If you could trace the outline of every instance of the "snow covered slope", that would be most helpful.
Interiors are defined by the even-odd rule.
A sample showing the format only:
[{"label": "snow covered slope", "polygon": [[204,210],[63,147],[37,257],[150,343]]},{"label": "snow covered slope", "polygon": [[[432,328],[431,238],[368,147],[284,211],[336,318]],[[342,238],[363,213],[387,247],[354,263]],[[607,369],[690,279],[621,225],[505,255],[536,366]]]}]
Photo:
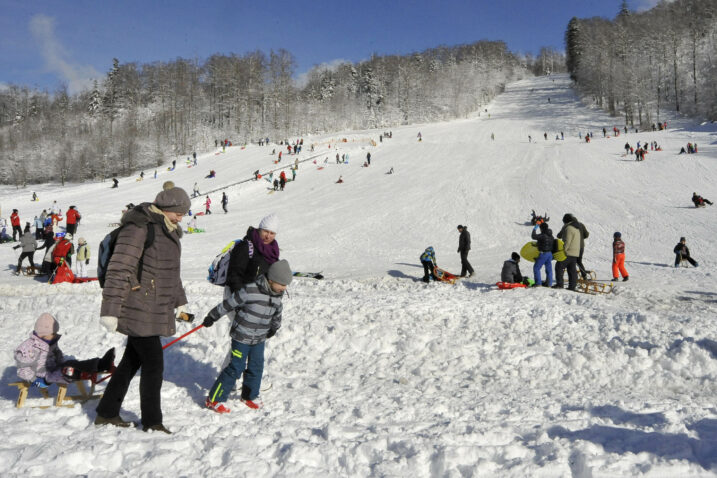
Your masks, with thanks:
[{"label": "snow covered slope", "polygon": [[[214,215],[198,218],[206,233],[185,236],[182,275],[193,312],[200,318],[220,300],[222,290],[205,282],[207,265],[221,248],[271,211],[280,215],[279,245],[295,270],[324,271],[326,281],[295,280],[286,299],[284,326],[267,346],[265,409],[256,413],[231,400],[232,413],[222,417],[200,408],[207,390],[218,373],[229,345],[227,320],[192,335],[167,350],[163,394],[165,425],[175,433],[171,436],[94,427],[94,403],[63,410],[14,410],[15,390],[5,385],[16,377],[11,351],[31,332],[35,318],[43,311],[54,312],[61,324],[63,352],[83,357],[97,355],[113,344],[122,352],[123,336],[106,333],[97,320],[102,293],[96,284],[52,286],[10,274],[17,255],[7,244],[0,246],[0,301],[3,380],[0,384],[1,475],[214,476],[229,474],[267,476],[711,476],[717,463],[716,354],[715,208],[693,209],[689,200],[693,191],[717,199],[717,128],[669,119],[668,131],[603,138],[602,129],[622,124],[579,102],[565,77],[529,79],[512,85],[479,115],[458,121],[393,128],[393,138],[379,141],[380,130],[306,137],[297,177],[283,192],[268,193],[268,181],[251,181],[229,188],[229,214],[220,213],[220,192],[211,193]],[[17,207],[24,222],[57,200],[64,210],[75,204],[83,216],[78,236],[87,238],[94,251],[127,202],[151,201],[167,179],[190,192],[195,181],[206,192],[294,162],[293,154],[275,166],[270,147],[248,146],[199,154],[199,167],[188,168],[180,157],[175,171],[145,171],[145,180],[124,179],[116,190],[109,183],[36,187],[41,202],[30,203],[31,189],[0,188],[3,215]],[[584,262],[603,279],[610,278],[612,233],[620,230],[626,245],[630,282],[618,284],[610,296],[591,296],[543,288],[502,292],[494,288],[503,261],[530,239],[529,210],[549,213],[555,231],[564,213],[573,212],[589,229]],[[422,283],[418,256],[429,244],[436,248],[439,266],[458,272],[457,224],[467,225],[472,236],[471,260],[477,275],[454,286]],[[699,268],[672,268],[672,247],[685,235]],[[658,141],[664,151],[650,152],[642,163],[623,156],[625,143]],[[123,407],[124,418],[139,420],[138,379],[134,381]],[[698,155],[676,155],[688,141],[699,144]],[[335,153],[350,155],[349,164],[335,165]],[[595,134],[590,145],[578,138],[589,130]],[[201,210],[204,196],[194,200],[194,212]],[[205,179],[210,169],[218,171],[216,179]],[[531,265],[521,261],[522,272],[531,273]],[[361,167],[370,151],[371,167]]]}]

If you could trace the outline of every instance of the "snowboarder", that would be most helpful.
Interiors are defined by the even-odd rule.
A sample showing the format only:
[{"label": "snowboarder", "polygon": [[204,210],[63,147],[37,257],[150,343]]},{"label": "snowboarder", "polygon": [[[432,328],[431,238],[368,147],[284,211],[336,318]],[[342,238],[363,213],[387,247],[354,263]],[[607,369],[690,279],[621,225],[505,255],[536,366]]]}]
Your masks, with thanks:
[{"label": "snowboarder", "polygon": [[468,261],[467,257],[471,247],[471,242],[470,235],[467,229],[467,226],[459,225],[458,224],[457,229],[459,232],[459,245],[457,251],[460,255],[461,261],[461,277],[472,277],[474,274],[474,270]]},{"label": "snowboarder", "polygon": [[698,263],[693,259],[691,258],[689,249],[686,245],[686,241],[685,237],[681,237],[679,243],[675,246],[674,251],[676,256],[675,261],[675,267],[679,267],[682,261],[688,261],[693,267],[698,267]]},{"label": "snowboarder", "polygon": [[77,276],[83,278],[87,278],[87,270],[90,260],[90,247],[85,239],[82,237],[78,239],[78,246],[76,258],[77,260]]},{"label": "snowboarder", "polygon": [[628,281],[629,276],[624,265],[625,263],[625,245],[621,238],[621,232],[615,232],[613,236],[614,237],[613,244],[613,251],[612,274],[614,282],[618,280],[618,271],[622,276],[624,281]]},{"label": "snowboarder", "polygon": [[255,281],[244,286],[210,311],[203,322],[204,327],[210,327],[221,317],[232,311],[236,311],[231,328],[231,361],[220,374],[211,388],[205,402],[205,407],[219,413],[229,413],[230,409],[224,405],[236,383],[237,378],[242,377],[241,400],[248,408],[257,409],[263,408],[263,403],[259,395],[264,365],[264,353],[266,340],[274,336],[281,326],[283,305],[282,300],[284,292],[292,281],[292,274],[289,264],[286,260],[278,260],[271,265],[266,274],[258,277]]},{"label": "snowboarder", "polygon": [[434,274],[435,268],[437,265],[434,248],[430,246],[420,255],[420,261],[424,269],[424,273],[423,282],[429,283],[430,279],[437,280]]},{"label": "snowboarder", "polygon": [[221,204],[223,209],[226,215],[227,212],[228,213],[227,207],[228,203],[228,197],[225,192],[222,193]]},{"label": "snowboarder", "polygon": [[102,358],[95,358],[83,361],[73,360],[65,360],[64,356],[58,345],[60,337],[59,333],[59,323],[50,313],[42,313],[36,321],[33,332],[28,339],[21,343],[14,351],[18,377],[39,388],[46,389],[52,383],[64,384],[82,378],[82,372],[89,374],[101,372],[111,372],[114,368],[115,348],[109,349]]},{"label": "snowboarder", "polygon": [[512,252],[511,258],[505,261],[501,273],[501,281],[509,283],[523,283],[523,277],[521,273],[519,268],[520,256],[517,252]]},{"label": "snowboarder", "polygon": [[[535,284],[551,287],[553,283],[553,274],[552,263],[553,257],[552,253],[554,240],[551,229],[545,221],[535,225],[530,237],[537,241],[537,247],[539,255],[534,264],[533,269]],[[546,273],[546,281],[542,283],[541,276],[541,269],[544,265]]]}]

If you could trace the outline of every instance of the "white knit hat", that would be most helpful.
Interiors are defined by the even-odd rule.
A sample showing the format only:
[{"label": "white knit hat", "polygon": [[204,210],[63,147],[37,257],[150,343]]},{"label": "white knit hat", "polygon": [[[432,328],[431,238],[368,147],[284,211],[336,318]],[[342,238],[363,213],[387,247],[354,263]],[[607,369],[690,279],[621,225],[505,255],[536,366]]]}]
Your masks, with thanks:
[{"label": "white knit hat", "polygon": [[259,225],[259,229],[262,229],[276,233],[278,233],[278,217],[273,213],[264,217],[261,221]]}]

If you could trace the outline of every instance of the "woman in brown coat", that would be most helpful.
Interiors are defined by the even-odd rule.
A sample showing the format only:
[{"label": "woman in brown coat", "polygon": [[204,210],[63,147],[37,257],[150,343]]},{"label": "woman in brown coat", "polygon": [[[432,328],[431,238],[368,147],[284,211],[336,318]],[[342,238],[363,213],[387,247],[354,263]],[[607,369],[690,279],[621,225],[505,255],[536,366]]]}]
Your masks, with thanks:
[{"label": "woman in brown coat", "polygon": [[[143,203],[126,212],[121,219],[122,228],[117,239],[107,270],[101,308],[101,322],[109,331],[117,331],[128,336],[125,352],[113,375],[97,408],[96,425],[110,424],[124,427],[131,426],[118,415],[131,380],[141,366],[140,389],[141,418],[144,431],[155,430],[170,433],[162,424],[161,399],[160,395],[163,378],[163,352],[160,337],[175,334],[175,317],[184,312],[187,301],[180,277],[181,237],[182,231],[178,224],[190,208],[190,200],[186,192],[179,187],[161,191],[153,203]],[[151,240],[147,247],[148,233]]]}]

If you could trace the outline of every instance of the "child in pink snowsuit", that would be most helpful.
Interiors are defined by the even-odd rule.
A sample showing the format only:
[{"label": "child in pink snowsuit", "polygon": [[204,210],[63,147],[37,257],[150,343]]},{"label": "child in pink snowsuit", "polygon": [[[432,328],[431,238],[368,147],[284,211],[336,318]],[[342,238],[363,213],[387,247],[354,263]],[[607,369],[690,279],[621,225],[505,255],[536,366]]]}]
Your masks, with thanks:
[{"label": "child in pink snowsuit", "polygon": [[30,337],[19,345],[15,350],[14,355],[17,366],[17,374],[20,379],[30,382],[35,386],[46,389],[50,383],[66,384],[73,380],[81,378],[82,372],[88,373],[107,372],[112,370],[115,352],[113,347],[103,357],[83,361],[73,360],[65,360],[64,356],[58,345],[60,337],[59,330],[59,325],[55,318],[49,313],[42,313],[36,321],[34,330]]}]

